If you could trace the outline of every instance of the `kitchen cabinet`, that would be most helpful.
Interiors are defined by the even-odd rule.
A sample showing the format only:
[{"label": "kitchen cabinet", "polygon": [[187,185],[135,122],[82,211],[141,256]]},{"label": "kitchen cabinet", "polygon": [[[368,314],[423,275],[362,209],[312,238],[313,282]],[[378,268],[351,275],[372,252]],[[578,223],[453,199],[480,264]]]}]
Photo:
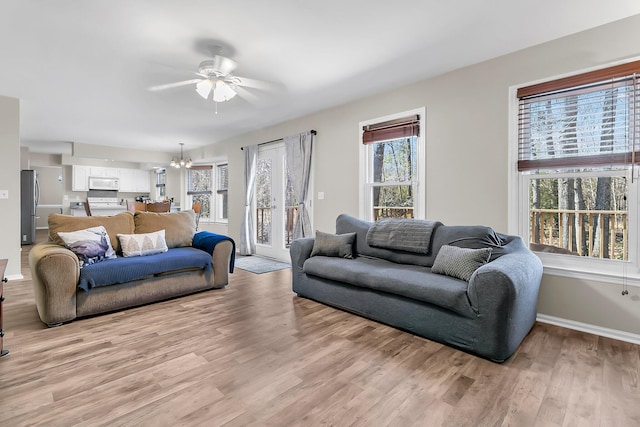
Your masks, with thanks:
[{"label": "kitchen cabinet", "polygon": [[136,169],[120,169],[120,192],[141,193],[150,193],[150,178],[149,171]]},{"label": "kitchen cabinet", "polygon": [[150,175],[149,171],[145,170],[134,170],[136,175],[135,180],[135,191],[141,193],[151,193],[150,179]]},{"label": "kitchen cabinet", "polygon": [[100,177],[119,178],[120,192],[137,193],[150,193],[151,189],[150,180],[150,172],[146,170],[123,168],[100,167],[77,165],[72,165],[72,191],[89,191],[89,177]]},{"label": "kitchen cabinet", "polygon": [[99,177],[120,178],[120,169],[116,168],[106,167],[98,167],[90,166],[90,175],[88,176],[95,177]]},{"label": "kitchen cabinet", "polygon": [[72,191],[89,191],[88,177],[89,179],[90,168],[86,166],[76,165],[72,165]]}]

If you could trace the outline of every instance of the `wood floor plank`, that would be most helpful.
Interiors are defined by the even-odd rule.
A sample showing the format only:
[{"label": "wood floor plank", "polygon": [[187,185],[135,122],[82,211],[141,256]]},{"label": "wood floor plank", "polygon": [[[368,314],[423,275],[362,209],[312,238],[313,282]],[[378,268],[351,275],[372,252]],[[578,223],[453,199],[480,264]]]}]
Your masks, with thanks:
[{"label": "wood floor plank", "polygon": [[[349,313],[295,296],[291,291],[291,271],[285,270],[257,275],[236,269],[227,288],[78,320],[55,328],[47,328],[37,317],[29,271],[23,263],[24,280],[6,283],[4,310],[5,345],[12,353],[0,361],[0,425],[5,426],[269,426],[545,426],[640,426],[640,346],[544,324],[537,324],[512,358],[500,365]],[[22,248],[25,262],[29,247]]]}]

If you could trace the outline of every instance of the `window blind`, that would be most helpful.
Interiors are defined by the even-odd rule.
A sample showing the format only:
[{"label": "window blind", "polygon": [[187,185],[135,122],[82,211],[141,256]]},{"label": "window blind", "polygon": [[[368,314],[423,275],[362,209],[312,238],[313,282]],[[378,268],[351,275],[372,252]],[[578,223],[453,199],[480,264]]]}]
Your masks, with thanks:
[{"label": "window blind", "polygon": [[217,170],[217,194],[223,194],[227,193],[228,189],[228,164],[218,165]]},{"label": "window blind", "polygon": [[640,61],[619,66],[519,89],[518,142],[518,171],[630,165],[640,162],[638,139],[640,135]]},{"label": "window blind", "polygon": [[193,165],[187,172],[188,195],[212,194],[212,173],[213,165]]},{"label": "window blind", "polygon": [[415,136],[419,136],[419,115],[413,115],[408,117],[367,125],[363,127],[363,144],[369,144],[382,141],[404,138]]}]

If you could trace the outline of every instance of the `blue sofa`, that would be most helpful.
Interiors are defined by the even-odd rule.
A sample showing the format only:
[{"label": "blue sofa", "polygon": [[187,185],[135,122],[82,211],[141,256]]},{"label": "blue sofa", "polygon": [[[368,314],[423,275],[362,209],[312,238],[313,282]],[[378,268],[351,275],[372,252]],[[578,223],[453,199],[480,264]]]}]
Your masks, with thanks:
[{"label": "blue sofa", "polygon": [[[495,233],[491,228],[480,226],[447,226],[437,223],[431,235],[430,246],[423,254],[370,246],[367,242],[367,235],[372,224],[347,215],[340,215],[336,222],[336,235],[355,233],[353,260],[334,256],[311,256],[315,241],[314,237],[295,240],[290,249],[292,264],[292,289],[297,295],[352,312],[357,314],[457,348],[497,362],[503,362],[511,356],[535,323],[538,293],[542,272],[541,261],[525,245],[520,237]],[[434,273],[432,268],[439,252],[444,245],[472,249],[491,248],[489,261],[475,270],[468,281],[447,275]]]}]

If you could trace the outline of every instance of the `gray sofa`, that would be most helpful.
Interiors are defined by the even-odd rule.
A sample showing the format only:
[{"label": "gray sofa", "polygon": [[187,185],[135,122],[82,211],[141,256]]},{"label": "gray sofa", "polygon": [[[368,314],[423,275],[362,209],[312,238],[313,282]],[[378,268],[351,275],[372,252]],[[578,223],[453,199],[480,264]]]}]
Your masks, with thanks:
[{"label": "gray sofa", "polygon": [[[496,362],[503,362],[511,356],[535,323],[538,291],[542,273],[541,261],[524,244],[520,237],[495,233],[491,228],[480,226],[446,226],[439,223],[434,224],[426,254],[369,246],[367,236],[372,223],[341,214],[336,220],[336,235],[355,233],[353,260],[335,256],[311,255],[314,250],[315,238],[295,239],[290,248],[292,263],[292,288],[297,295],[343,309],[486,358]],[[433,273],[432,268],[439,252],[444,246],[471,249],[491,248],[490,258],[473,273],[468,282],[445,274]],[[440,266],[443,262],[444,254],[438,261]]]}]

